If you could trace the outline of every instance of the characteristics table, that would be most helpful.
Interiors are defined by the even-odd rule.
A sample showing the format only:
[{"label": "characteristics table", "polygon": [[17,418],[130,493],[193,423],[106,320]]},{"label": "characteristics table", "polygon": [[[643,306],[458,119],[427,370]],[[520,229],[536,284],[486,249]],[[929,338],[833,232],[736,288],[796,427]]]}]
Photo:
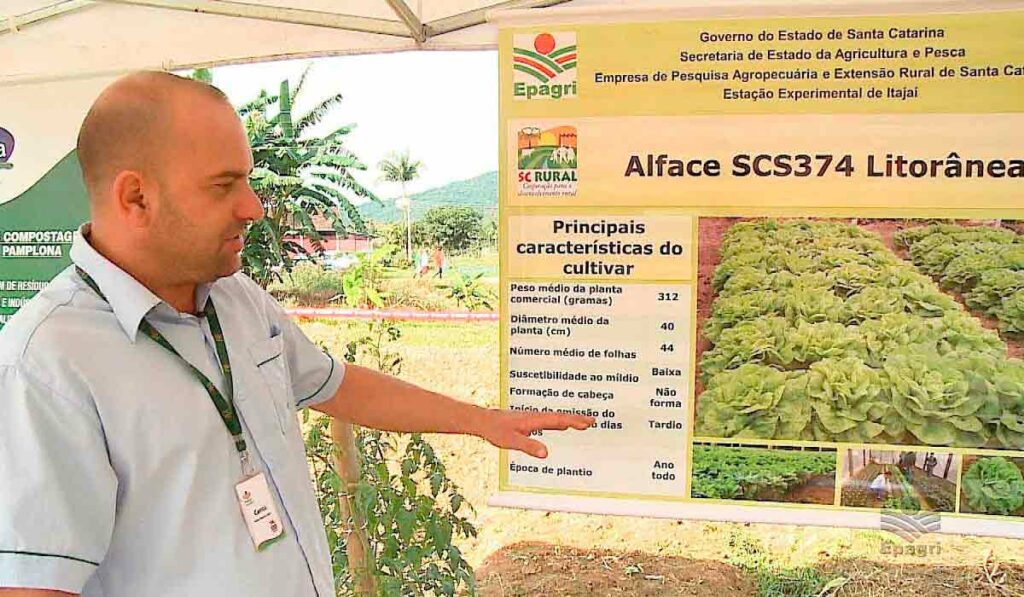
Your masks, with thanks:
[{"label": "characteristics table", "polygon": [[[560,279],[510,278],[506,280],[505,355],[508,409],[576,413],[595,416],[595,427],[582,434],[554,433],[542,438],[550,447],[550,458],[541,461],[515,452],[508,455],[506,472],[509,485],[524,488],[584,490],[588,492],[674,496],[685,495],[685,471],[690,396],[692,392],[692,342],[694,302],[692,276],[692,217],[672,214],[588,218],[530,214],[528,223],[516,222],[534,235],[510,233],[513,248],[509,272],[570,272],[575,264],[593,259],[587,255],[565,255],[612,239],[616,247],[635,246],[635,255],[605,255],[601,259],[635,275],[592,277],[578,281],[568,274]],[[568,235],[567,239],[548,238],[544,231],[563,229],[567,219],[588,233]],[[621,228],[607,226],[617,222],[629,225]],[[678,244],[681,250],[658,247]],[[595,235],[596,224],[605,223]]]}]

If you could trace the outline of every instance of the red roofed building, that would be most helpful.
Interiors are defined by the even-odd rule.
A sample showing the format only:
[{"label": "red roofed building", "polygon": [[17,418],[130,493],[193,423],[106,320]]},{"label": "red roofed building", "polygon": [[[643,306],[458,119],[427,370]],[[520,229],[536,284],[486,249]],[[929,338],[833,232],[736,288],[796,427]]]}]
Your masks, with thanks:
[{"label": "red roofed building", "polygon": [[[338,235],[328,220],[321,216],[313,216],[312,220],[315,228],[321,237],[320,243],[324,251],[328,253],[354,253],[372,250],[373,238],[367,235],[351,233],[343,237]],[[286,239],[300,244],[310,253],[316,253],[313,240],[303,237],[286,237]]]}]

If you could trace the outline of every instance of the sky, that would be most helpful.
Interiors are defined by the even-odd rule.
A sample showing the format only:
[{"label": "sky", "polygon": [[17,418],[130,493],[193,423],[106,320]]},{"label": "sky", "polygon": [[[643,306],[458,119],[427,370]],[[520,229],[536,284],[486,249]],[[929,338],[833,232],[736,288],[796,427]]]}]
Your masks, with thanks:
[{"label": "sky", "polygon": [[399,194],[398,184],[379,182],[378,162],[390,152],[408,150],[413,158],[423,162],[420,178],[407,186],[410,194],[497,169],[498,152],[497,107],[497,57],[494,51],[467,52],[412,52],[297,60],[213,68],[213,83],[225,92],[236,106],[256,98],[262,88],[274,94],[285,77],[295,83],[306,65],[313,64],[293,114],[301,114],[326,97],[341,92],[345,99],[313,132],[327,133],[345,124],[356,123],[356,127],[347,137],[346,146],[368,166],[367,171],[355,173],[357,178],[382,198],[394,197]]}]

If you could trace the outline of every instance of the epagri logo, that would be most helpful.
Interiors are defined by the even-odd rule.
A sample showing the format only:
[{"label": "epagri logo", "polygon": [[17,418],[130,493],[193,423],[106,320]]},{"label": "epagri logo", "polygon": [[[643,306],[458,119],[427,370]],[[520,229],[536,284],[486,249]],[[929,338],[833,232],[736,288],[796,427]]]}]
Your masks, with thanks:
[{"label": "epagri logo", "polygon": [[551,99],[555,100],[577,96],[577,55],[576,34],[571,32],[555,33],[544,32],[536,35],[530,34],[513,34],[513,94],[516,100]]},{"label": "epagri logo", "polygon": [[577,129],[572,126],[560,126],[544,130],[537,127],[526,127],[517,132],[518,150],[517,158],[518,196],[575,196],[577,191]]},{"label": "epagri logo", "polygon": [[0,128],[0,170],[10,169],[14,166],[10,161],[11,156],[13,155],[15,143],[13,135],[7,130],[1,127]]}]

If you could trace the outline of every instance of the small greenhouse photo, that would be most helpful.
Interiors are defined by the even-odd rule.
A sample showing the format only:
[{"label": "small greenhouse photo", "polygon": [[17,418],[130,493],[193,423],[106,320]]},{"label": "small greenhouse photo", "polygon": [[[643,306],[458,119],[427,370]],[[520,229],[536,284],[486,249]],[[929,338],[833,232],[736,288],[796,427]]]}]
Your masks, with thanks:
[{"label": "small greenhouse photo", "polygon": [[849,449],[842,453],[843,478],[841,486],[841,505],[847,507],[883,509],[915,512],[919,511],[954,512],[956,500],[956,482],[959,469],[959,456],[955,454],[929,451],[889,451],[858,449]]}]

